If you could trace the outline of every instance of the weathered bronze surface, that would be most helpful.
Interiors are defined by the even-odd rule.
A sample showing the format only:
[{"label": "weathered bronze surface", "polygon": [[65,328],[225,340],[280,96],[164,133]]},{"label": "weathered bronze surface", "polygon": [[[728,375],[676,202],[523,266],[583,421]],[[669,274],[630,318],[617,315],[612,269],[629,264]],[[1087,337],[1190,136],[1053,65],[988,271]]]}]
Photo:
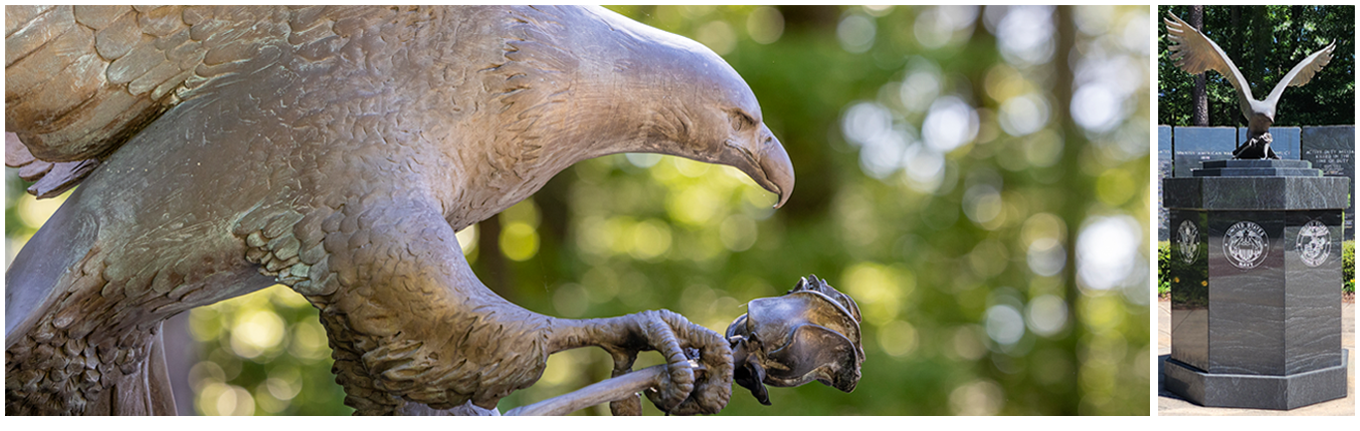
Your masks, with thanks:
[{"label": "weathered bronze surface", "polygon": [[733,347],[736,366],[735,382],[748,389],[762,404],[771,405],[764,384],[780,387],[795,387],[815,380],[845,392],[852,392],[861,376],[860,367],[865,358],[860,335],[861,316],[856,302],[814,275],[802,279],[784,296],[752,300],[748,305],[748,313],[737,318],[725,331]]},{"label": "weathered bronze surface", "polygon": [[[6,413],[11,414],[166,414],[174,411],[161,352],[160,323],[174,314],[283,282],[318,306],[334,352],[336,377],[358,414],[433,414],[476,411],[539,379],[551,352],[596,345],[611,353],[621,374],[640,350],[660,350],[668,361],[668,379],[652,401],[674,414],[714,413],[727,404],[733,376],[732,351],[724,337],[665,310],[604,319],[566,320],[534,313],[503,300],[479,282],[462,255],[454,232],[498,213],[538,190],[551,176],[580,160],[620,152],[654,152],[737,167],[786,202],[795,182],[788,156],[762,121],[757,100],[739,75],[717,55],[693,41],[650,28],[598,7],[208,7],[6,6],[6,126],[24,145],[7,145],[5,162],[36,183],[29,191],[44,198],[81,185],[18,255],[6,274]],[[696,378],[684,350],[696,349],[706,372]]]},{"label": "weathered bronze surface", "polygon": [[1199,74],[1211,69],[1224,76],[1237,91],[1242,114],[1248,121],[1249,138],[1233,152],[1234,159],[1260,159],[1265,158],[1280,159],[1269,147],[1272,140],[1268,129],[1273,124],[1277,105],[1286,87],[1304,85],[1330,61],[1335,46],[1335,42],[1311,54],[1290,70],[1277,84],[1264,101],[1255,99],[1244,77],[1220,47],[1197,30],[1171,13],[1169,19],[1165,19],[1169,38],[1174,44],[1168,46],[1168,50],[1172,51],[1171,58],[1179,68],[1190,74]]}]

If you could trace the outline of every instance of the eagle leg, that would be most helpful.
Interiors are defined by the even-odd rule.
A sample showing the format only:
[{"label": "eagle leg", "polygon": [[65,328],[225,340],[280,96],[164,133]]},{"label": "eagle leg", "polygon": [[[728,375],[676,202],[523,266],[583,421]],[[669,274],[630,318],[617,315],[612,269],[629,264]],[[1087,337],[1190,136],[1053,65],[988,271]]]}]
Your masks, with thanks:
[{"label": "eagle leg", "polygon": [[[729,401],[733,376],[732,351],[722,336],[666,309],[610,318],[577,320],[561,319],[535,313],[500,298],[477,279],[459,249],[455,233],[430,201],[417,198],[406,201],[382,195],[368,200],[356,199],[322,219],[319,235],[301,235],[320,239],[326,256],[309,269],[307,280],[282,279],[318,307],[332,347],[337,381],[347,390],[346,404],[355,408],[357,414],[401,414],[409,411],[408,402],[424,404],[435,410],[451,409],[469,401],[484,409],[493,409],[500,399],[539,380],[551,353],[586,346],[601,346],[613,356],[618,374],[630,369],[639,351],[658,350],[667,359],[669,379],[649,398],[662,410],[674,414],[709,414],[719,412]],[[698,376],[688,362],[694,355],[707,371]]]},{"label": "eagle leg", "polygon": [[305,279],[280,278],[319,309],[336,360],[332,370],[347,393],[345,403],[364,415],[393,415],[413,412],[409,403],[425,404],[434,410],[452,409],[470,401],[482,409],[493,409],[501,398],[538,380],[547,364],[546,337],[555,319],[532,312],[500,298],[477,279],[461,253],[453,230],[430,201],[395,199],[380,195],[366,199],[353,199],[333,213],[316,216],[327,221],[298,229],[319,228],[321,233],[304,233],[300,237],[319,238],[325,255],[309,268]]}]

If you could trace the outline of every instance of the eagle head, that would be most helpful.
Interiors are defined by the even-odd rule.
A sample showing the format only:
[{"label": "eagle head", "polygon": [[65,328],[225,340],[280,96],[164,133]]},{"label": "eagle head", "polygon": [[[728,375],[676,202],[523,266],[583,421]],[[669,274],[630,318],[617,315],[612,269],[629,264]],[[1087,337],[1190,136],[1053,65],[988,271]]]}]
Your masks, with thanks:
[{"label": "eagle head", "polygon": [[749,87],[737,72],[713,51],[695,41],[647,26],[605,9],[596,7],[581,9],[580,13],[594,15],[593,19],[571,20],[595,24],[571,28],[563,37],[571,40],[580,69],[578,109],[585,108],[582,114],[604,116],[602,122],[607,125],[590,138],[609,142],[604,153],[643,152],[680,156],[698,161],[732,166],[742,171],[764,188],[778,195],[777,208],[785,203],[793,190],[795,177],[789,157],[779,141],[764,123],[759,103]]}]

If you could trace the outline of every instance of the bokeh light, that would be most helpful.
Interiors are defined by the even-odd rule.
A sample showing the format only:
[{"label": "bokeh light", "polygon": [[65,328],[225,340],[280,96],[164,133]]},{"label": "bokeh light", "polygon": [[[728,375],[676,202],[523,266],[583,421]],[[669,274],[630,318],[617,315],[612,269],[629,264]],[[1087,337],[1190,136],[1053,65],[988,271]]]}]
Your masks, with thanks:
[{"label": "bokeh light", "polygon": [[949,96],[938,99],[932,103],[922,127],[922,137],[927,146],[940,153],[946,153],[972,141],[977,135],[979,124],[978,115],[972,107],[957,97]]},{"label": "bokeh light", "polygon": [[746,22],[746,27],[753,41],[762,44],[768,44],[776,42],[782,36],[784,29],[784,18],[777,8],[766,6],[761,6],[752,11],[749,15]]},{"label": "bokeh light", "polygon": [[1114,216],[1112,217],[1096,217],[1080,232],[1077,247],[1078,276],[1083,286],[1099,290],[1105,290],[1121,285],[1134,271],[1140,248],[1145,240],[1141,226],[1130,216]]},{"label": "bokeh light", "polygon": [[1020,67],[1039,65],[1051,60],[1055,50],[1054,29],[1052,17],[1053,13],[1053,6],[1027,6],[987,7],[987,23],[997,37],[1000,53],[1007,62]]},{"label": "bokeh light", "polygon": [[837,35],[843,49],[852,53],[862,53],[869,50],[873,46],[877,28],[874,20],[867,16],[854,13],[846,15],[840,22],[837,28]]}]

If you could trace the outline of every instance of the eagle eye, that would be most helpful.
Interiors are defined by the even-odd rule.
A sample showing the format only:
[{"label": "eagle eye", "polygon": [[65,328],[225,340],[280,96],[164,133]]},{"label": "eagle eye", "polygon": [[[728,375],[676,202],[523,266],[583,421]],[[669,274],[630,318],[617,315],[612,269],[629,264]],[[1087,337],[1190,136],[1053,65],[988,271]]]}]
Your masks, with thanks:
[{"label": "eagle eye", "polygon": [[748,115],[738,110],[733,110],[730,114],[730,120],[733,131],[741,131],[754,125],[755,121]]}]

